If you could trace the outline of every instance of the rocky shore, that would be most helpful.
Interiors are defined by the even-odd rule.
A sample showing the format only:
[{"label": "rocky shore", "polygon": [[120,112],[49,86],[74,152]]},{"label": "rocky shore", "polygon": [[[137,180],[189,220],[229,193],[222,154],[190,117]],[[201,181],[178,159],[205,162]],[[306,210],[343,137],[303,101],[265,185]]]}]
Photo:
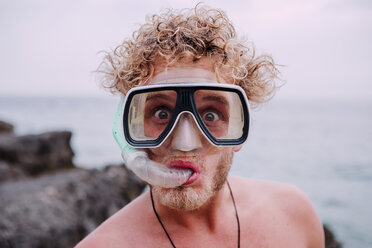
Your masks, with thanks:
[{"label": "rocky shore", "polygon": [[[72,133],[68,131],[51,132],[33,135],[18,136],[14,134],[14,128],[12,124],[0,121],[0,248],[64,248],[73,246],[106,219],[139,195],[145,187],[145,183],[140,180],[123,165],[109,165],[100,170],[78,168],[73,162],[74,153],[70,145]],[[335,239],[333,234],[325,225],[326,248],[342,248],[341,244]]]},{"label": "rocky shore", "polygon": [[37,135],[15,136],[12,125],[4,122],[0,122],[0,248],[61,248],[72,247],[101,223],[136,197],[143,191],[145,184],[122,165],[110,165],[101,170],[77,168],[73,163],[74,154],[70,146],[71,132],[66,131],[58,132],[50,132]]}]

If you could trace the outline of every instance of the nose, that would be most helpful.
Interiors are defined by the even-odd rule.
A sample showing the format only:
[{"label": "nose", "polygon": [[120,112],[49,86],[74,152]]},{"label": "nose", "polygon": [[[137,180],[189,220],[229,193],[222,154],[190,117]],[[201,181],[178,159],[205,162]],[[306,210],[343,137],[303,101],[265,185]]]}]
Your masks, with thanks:
[{"label": "nose", "polygon": [[202,141],[200,136],[201,134],[195,122],[190,114],[182,114],[175,128],[173,131],[171,143],[172,148],[181,151],[188,152],[199,148],[202,147]]}]

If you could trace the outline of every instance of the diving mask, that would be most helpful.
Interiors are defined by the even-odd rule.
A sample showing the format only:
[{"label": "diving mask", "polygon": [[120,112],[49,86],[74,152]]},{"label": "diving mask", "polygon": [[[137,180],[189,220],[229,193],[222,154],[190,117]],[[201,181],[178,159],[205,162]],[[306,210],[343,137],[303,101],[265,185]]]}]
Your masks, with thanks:
[{"label": "diving mask", "polygon": [[249,112],[248,101],[244,92],[239,86],[227,84],[215,83],[191,83],[172,83],[148,85],[133,88],[129,91],[123,104],[123,133],[127,143],[133,147],[144,148],[157,147],[161,145],[173,131],[181,115],[185,113],[192,115],[199,128],[204,135],[213,145],[220,146],[233,146],[242,144],[247,138],[249,129]]}]

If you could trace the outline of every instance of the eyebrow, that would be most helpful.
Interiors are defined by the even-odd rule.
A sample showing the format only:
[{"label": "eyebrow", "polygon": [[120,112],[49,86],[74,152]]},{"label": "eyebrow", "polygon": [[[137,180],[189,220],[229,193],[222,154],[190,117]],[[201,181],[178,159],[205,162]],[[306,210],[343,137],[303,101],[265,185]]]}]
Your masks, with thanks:
[{"label": "eyebrow", "polygon": [[146,99],[146,101],[147,101],[157,98],[168,100],[172,99],[172,97],[170,95],[161,93],[152,93],[148,95]]},{"label": "eyebrow", "polygon": [[229,105],[229,102],[225,99],[227,98],[215,95],[207,95],[209,96],[205,96],[201,99],[204,100],[216,101],[219,102],[223,104]]}]

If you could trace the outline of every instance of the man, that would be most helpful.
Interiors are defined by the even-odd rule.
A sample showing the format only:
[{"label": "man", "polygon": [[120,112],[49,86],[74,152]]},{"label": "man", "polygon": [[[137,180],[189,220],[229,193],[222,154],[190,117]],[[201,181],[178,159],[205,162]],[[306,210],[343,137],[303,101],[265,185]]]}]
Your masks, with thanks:
[{"label": "man", "polygon": [[127,96],[119,106],[114,132],[126,165],[150,185],[150,190],[144,193],[106,221],[80,243],[76,247],[281,247],[324,247],[323,228],[313,208],[304,194],[292,186],[271,182],[228,176],[234,153],[239,151],[248,134],[250,116],[248,103],[257,104],[266,101],[274,92],[277,70],[270,56],[255,56],[253,50],[237,40],[235,31],[230,21],[222,11],[198,6],[194,9],[180,11],[170,10],[160,15],[153,15],[135,34],[132,40],[126,41],[106,57],[106,64],[111,65],[104,70],[109,87]]}]

